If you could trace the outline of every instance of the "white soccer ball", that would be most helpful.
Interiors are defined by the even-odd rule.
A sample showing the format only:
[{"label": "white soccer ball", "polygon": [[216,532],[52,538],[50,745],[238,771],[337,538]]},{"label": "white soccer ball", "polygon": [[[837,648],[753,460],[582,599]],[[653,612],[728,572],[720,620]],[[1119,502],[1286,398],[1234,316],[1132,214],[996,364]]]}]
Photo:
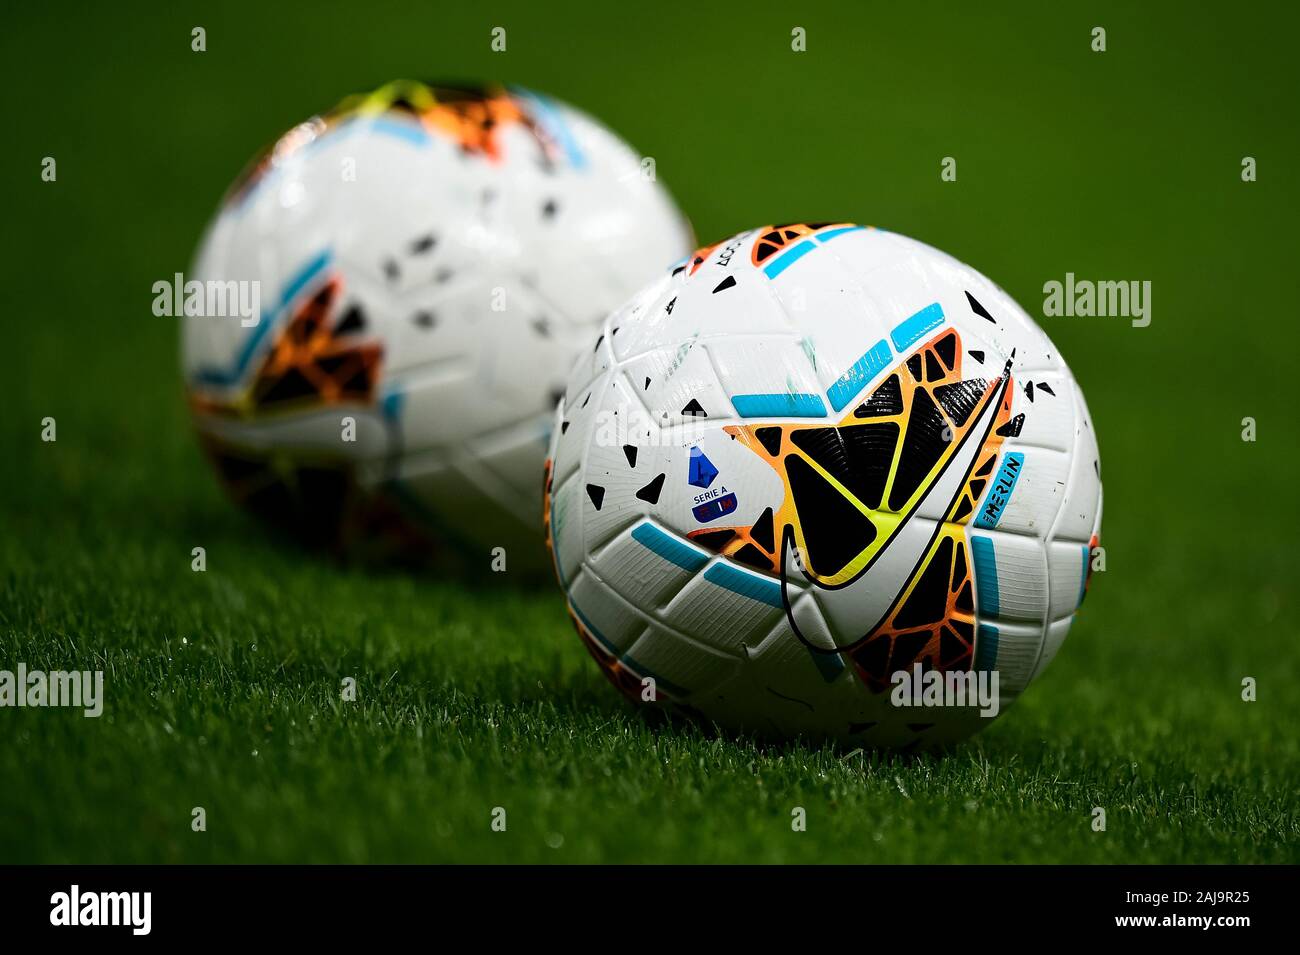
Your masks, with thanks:
[{"label": "white soccer ball", "polygon": [[699,252],[613,314],[570,376],[548,462],[547,538],[578,634],[611,680],[635,700],[670,701],[725,726],[784,736],[831,737],[870,746],[932,745],[966,737],[1011,703],[1056,654],[1083,598],[1099,530],[1102,498],[1097,444],[1082,393],[1057,349],[1010,297],[978,272],[925,245],[889,232],[842,223],[770,227],[749,231]]},{"label": "white soccer ball", "polygon": [[[611,132],[569,106],[521,89],[452,90],[399,81],[293,128],[232,187],[202,242],[190,279],[201,301],[183,319],[183,368],[197,430],[226,484],[250,509],[311,539],[364,547],[379,540],[462,551],[474,566],[488,567],[494,547],[505,547],[509,568],[546,561],[540,533],[541,474],[555,403],[580,345],[586,349],[605,314],[692,246],[689,227],[647,164]],[[249,299],[256,288],[261,307],[254,323],[201,305]]]}]

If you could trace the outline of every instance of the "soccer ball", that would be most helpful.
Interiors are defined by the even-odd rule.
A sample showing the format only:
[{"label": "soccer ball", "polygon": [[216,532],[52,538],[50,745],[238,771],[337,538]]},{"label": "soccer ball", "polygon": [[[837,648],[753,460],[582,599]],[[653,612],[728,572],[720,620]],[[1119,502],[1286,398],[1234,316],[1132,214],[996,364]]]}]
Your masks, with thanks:
[{"label": "soccer ball", "polygon": [[978,272],[919,242],[881,230],[840,223],[765,226],[700,250],[612,314],[570,377],[549,452],[546,521],[553,562],[578,634],[611,681],[635,701],[668,701],[726,727],[779,736],[829,737],[869,746],[925,746],[963,739],[1011,702],[1057,653],[1084,595],[1099,531],[1102,495],[1097,445],[1082,394],[1056,348],[1010,297]]},{"label": "soccer ball", "polygon": [[250,510],[313,541],[364,550],[418,552],[430,547],[470,554],[486,568],[493,547],[506,547],[511,567],[546,564],[540,529],[540,478],[556,400],[575,357],[608,312],[692,246],[689,226],[643,162],[615,135],[569,106],[518,88],[448,89],[397,81],[290,130],[233,185],[203,240],[187,288],[229,290],[229,299],[251,285],[261,303],[256,323],[185,307],[182,366],[200,439],[226,485]]}]

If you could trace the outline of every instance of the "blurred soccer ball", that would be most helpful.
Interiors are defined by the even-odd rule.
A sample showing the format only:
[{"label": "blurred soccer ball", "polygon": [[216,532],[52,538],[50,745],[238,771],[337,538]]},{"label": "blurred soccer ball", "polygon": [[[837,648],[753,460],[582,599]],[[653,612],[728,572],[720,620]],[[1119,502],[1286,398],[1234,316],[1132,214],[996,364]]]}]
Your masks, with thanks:
[{"label": "blurred soccer ball", "polygon": [[227,283],[258,283],[261,313],[254,325],[229,316],[187,314],[183,322],[183,369],[198,431],[226,485],[251,510],[313,541],[364,546],[376,541],[462,550],[487,567],[491,547],[505,546],[513,564],[545,561],[539,527],[541,470],[555,402],[579,346],[587,349],[599,321],[646,280],[690,249],[689,228],[651,171],[618,137],[569,106],[523,90],[438,88],[398,81],[291,129],[233,185],[202,242],[190,280],[221,291]]},{"label": "blurred soccer ball", "polygon": [[891,233],[842,223],[769,227],[746,232],[699,252],[612,315],[570,378],[548,462],[548,540],[578,633],[611,680],[635,700],[669,700],[727,726],[780,735],[826,736],[880,746],[942,743],[970,735],[1015,698],[1055,655],[1084,596],[1102,511],[1098,450],[1083,396],[1056,348],[1012,299],[976,271],[927,246]]}]

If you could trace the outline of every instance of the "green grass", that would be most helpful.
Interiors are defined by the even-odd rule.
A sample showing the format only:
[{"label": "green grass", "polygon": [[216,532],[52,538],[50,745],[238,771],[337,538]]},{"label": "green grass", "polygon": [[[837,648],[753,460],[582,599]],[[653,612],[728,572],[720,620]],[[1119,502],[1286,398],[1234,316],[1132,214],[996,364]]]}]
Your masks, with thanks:
[{"label": "green grass", "polygon": [[[258,4],[217,13],[164,8],[120,30],[121,10],[15,12],[0,41],[5,83],[15,103],[0,164],[8,198],[1,302],[10,373],[0,424],[0,668],[104,668],[108,702],[100,720],[61,710],[0,710],[0,861],[628,861],[1297,862],[1300,712],[1295,556],[1300,427],[1293,412],[1295,158],[1293,16],[1099,6],[841,12],[826,4],[809,13],[633,5],[598,21],[573,8],[424,11],[418,23],[394,9],[328,2],[301,16]],[[914,234],[980,267],[1036,314],[1050,278],[1152,279],[1152,327],[1102,319],[1044,320],[1085,388],[1102,444],[1107,565],[1054,666],[985,733],[948,754],[906,758],[795,744],[772,745],[641,718],[604,681],[570,630],[559,593],[340,566],[272,540],[223,498],[194,443],[181,399],[175,325],[150,315],[151,283],[183,268],[219,194],[254,148],[340,94],[395,76],[493,76],[551,91],[604,118],[650,156],[706,240],[761,222],[846,217]],[[488,30],[507,26],[509,53],[488,52]],[[807,27],[809,53],[789,54],[789,29]],[[1108,27],[1109,52],[1088,52],[1089,29]],[[192,25],[208,27],[209,53],[189,52]],[[1241,156],[1259,159],[1260,181],[1240,182]],[[958,157],[958,182],[940,183],[939,159]],[[58,183],[39,182],[42,156],[58,158]],[[208,572],[190,572],[190,549],[207,548]],[[58,419],[58,442],[38,440],[44,416]],[[1240,441],[1242,417],[1259,420],[1258,442]],[[1259,680],[1259,702],[1240,701],[1244,676]],[[343,677],[358,679],[358,702],[339,701]],[[207,809],[207,832],[190,831],[193,806]],[[1107,832],[1091,831],[1092,807],[1107,809]],[[807,809],[807,832],[790,831],[794,806]],[[507,832],[489,830],[495,806],[507,809]]]}]

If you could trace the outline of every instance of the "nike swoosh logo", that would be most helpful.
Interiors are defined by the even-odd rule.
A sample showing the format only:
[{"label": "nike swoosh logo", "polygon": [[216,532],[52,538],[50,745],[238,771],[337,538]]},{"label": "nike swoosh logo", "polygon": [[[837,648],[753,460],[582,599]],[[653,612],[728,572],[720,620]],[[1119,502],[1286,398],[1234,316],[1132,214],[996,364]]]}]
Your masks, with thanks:
[{"label": "nike swoosh logo", "polygon": [[[1000,378],[991,383],[977,421],[970,427],[934,482],[903,520],[891,540],[851,581],[833,587],[813,581],[801,567],[796,551],[793,529],[787,524],[783,536],[781,578],[782,599],[793,631],[805,644],[822,652],[847,649],[871,635],[890,616],[933,544],[976,463],[980,451],[990,433],[1011,380],[1009,359]],[[797,567],[819,592],[817,603],[828,626],[832,642],[835,634],[859,634],[847,644],[831,643],[804,635],[796,622],[788,589],[787,569]],[[912,520],[918,514],[927,514],[932,520]],[[864,629],[861,622],[870,620],[870,626]]]}]

